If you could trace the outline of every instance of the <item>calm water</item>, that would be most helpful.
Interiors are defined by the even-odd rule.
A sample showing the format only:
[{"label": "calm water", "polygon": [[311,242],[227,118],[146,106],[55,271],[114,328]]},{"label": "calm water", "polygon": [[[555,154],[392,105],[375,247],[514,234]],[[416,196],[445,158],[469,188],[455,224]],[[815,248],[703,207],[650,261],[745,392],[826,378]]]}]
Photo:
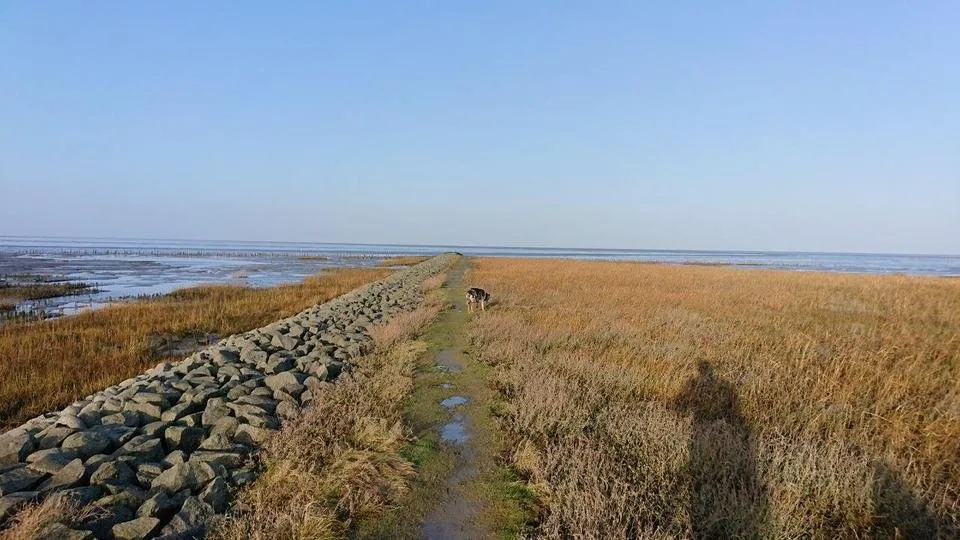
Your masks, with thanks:
[{"label": "calm water", "polygon": [[24,309],[38,308],[69,313],[88,306],[98,306],[113,299],[142,295],[167,293],[177,288],[204,283],[246,283],[257,287],[298,281],[309,275],[330,267],[376,265],[385,257],[401,254],[432,254],[453,250],[470,255],[715,264],[806,271],[832,271],[885,274],[890,273],[938,276],[960,276],[960,256],[924,255],[654,250],[625,250],[393,245],[267,242],[188,241],[74,238],[0,237],[0,275],[37,274],[54,278],[95,283],[102,291],[93,295],[54,299],[39,303],[26,303]]}]

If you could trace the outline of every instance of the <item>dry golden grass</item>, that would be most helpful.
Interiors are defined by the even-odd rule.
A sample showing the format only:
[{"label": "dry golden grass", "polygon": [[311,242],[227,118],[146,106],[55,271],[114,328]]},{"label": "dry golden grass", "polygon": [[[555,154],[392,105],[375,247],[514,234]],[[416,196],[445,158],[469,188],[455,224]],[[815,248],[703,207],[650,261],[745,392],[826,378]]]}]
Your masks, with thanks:
[{"label": "dry golden grass", "polygon": [[43,529],[53,524],[60,523],[65,525],[78,524],[98,511],[92,507],[80,508],[67,497],[48,498],[42,502],[33,503],[21,509],[11,520],[4,529],[0,530],[0,540],[25,540],[52,536],[51,531]]},{"label": "dry golden grass", "polygon": [[414,338],[425,325],[435,319],[443,307],[442,295],[436,292],[442,285],[446,278],[446,274],[439,274],[425,280],[422,285],[422,290],[426,293],[423,304],[414,311],[398,314],[387,323],[375,326],[370,329],[370,333],[378,350],[388,350],[396,344]]},{"label": "dry golden grass", "polygon": [[238,286],[206,286],[184,289],[160,298],[113,306],[79,315],[38,323],[12,322],[0,327],[0,425],[12,426],[36,415],[65,405],[74,400],[134,375],[162,360],[151,347],[152,339],[161,336],[201,335],[208,333],[227,335],[259,327],[335,297],[368,282],[382,278],[390,273],[388,269],[338,269],[307,278],[303,283],[260,289]]},{"label": "dry golden grass", "polygon": [[408,490],[415,472],[412,464],[401,456],[401,450],[410,438],[401,416],[403,402],[412,389],[416,359],[426,351],[426,343],[410,339],[437,315],[440,307],[432,300],[406,316],[400,315],[374,330],[377,351],[372,355],[358,359],[355,368],[331,384],[325,385],[315,398],[315,404],[294,421],[285,425],[280,434],[268,443],[264,457],[266,469],[257,481],[238,495],[237,501],[249,510],[226,519],[214,531],[212,539],[266,539],[283,538],[308,539],[346,538],[356,520],[375,519],[398,502]]},{"label": "dry golden grass", "polygon": [[441,273],[424,280],[422,286],[422,290],[428,293],[437,290],[443,286],[447,279],[447,273]]},{"label": "dry golden grass", "polygon": [[497,304],[476,316],[469,332],[478,357],[495,367],[495,381],[504,403],[497,407],[514,444],[513,461],[544,505],[537,533],[547,537],[923,537],[960,535],[960,279],[801,273],[688,266],[537,260],[480,259],[467,280],[491,291]]}]

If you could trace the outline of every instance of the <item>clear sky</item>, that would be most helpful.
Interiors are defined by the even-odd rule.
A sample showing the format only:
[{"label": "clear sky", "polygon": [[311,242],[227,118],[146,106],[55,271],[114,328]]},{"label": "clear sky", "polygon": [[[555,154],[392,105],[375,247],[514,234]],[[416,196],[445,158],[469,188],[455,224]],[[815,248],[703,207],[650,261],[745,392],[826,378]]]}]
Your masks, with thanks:
[{"label": "clear sky", "polygon": [[676,2],[213,2],[2,2],[0,10],[0,235],[69,235],[165,238],[592,247],[960,253],[960,1]]}]

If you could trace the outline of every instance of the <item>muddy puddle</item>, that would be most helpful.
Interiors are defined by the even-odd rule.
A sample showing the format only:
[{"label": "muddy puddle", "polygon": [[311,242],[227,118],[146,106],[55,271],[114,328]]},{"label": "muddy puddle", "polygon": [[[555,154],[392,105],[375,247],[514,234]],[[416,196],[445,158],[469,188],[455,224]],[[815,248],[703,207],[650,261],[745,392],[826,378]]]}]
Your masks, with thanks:
[{"label": "muddy puddle", "polygon": [[435,367],[442,371],[452,373],[457,373],[461,372],[463,368],[463,364],[456,356],[452,350],[444,350],[437,353],[435,360]]}]

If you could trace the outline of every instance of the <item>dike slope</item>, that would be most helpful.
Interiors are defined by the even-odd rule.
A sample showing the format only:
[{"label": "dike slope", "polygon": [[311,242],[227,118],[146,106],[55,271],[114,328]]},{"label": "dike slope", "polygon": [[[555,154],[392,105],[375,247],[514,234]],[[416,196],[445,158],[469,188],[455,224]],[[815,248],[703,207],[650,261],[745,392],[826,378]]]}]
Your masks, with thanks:
[{"label": "dike slope", "polygon": [[336,379],[353,358],[366,353],[373,344],[367,329],[401,312],[412,311],[422,302],[421,281],[449,267],[459,255],[445,253],[293,316],[258,329],[225,338],[215,345],[175,363],[163,363],[140,375],[78,401],[60,411],[39,416],[0,436],[0,527],[21,505],[46,498],[68,499],[79,505],[91,505],[98,511],[80,523],[51,525],[43,536],[62,538],[177,538],[201,536],[208,519],[227,510],[233,490],[255,479],[257,472],[252,454],[288,419],[313,402],[313,389]]}]

